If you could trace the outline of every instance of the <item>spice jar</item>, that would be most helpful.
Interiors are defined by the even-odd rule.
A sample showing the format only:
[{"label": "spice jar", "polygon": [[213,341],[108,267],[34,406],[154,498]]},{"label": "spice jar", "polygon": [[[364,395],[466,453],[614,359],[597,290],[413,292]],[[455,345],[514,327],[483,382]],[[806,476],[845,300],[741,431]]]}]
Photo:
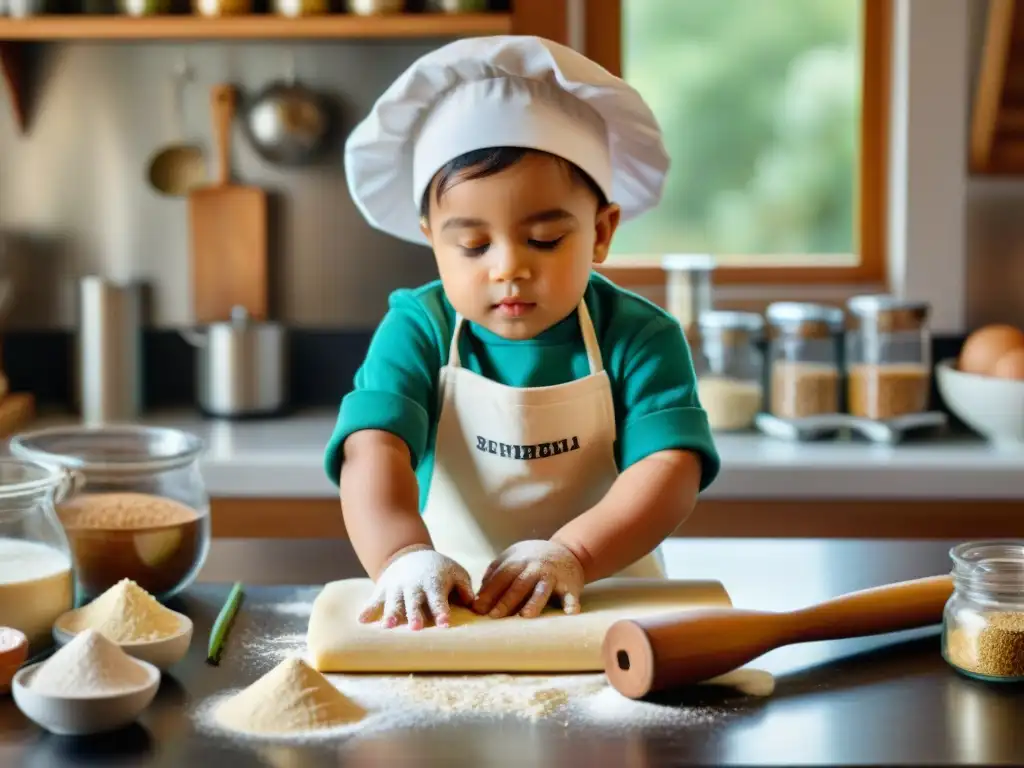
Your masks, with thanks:
[{"label": "spice jar", "polygon": [[1,459],[0,464],[0,624],[19,630],[28,638],[31,654],[51,644],[51,626],[61,614],[74,607],[73,560],[68,540],[58,520],[54,507],[73,487],[73,477],[59,467],[18,459]]},{"label": "spice jar", "polygon": [[1024,542],[1016,541],[966,542],[949,551],[953,564],[952,576],[954,591],[945,607],[943,619],[942,652],[948,664],[969,676],[993,682],[1024,682]]},{"label": "spice jar", "polygon": [[704,360],[703,370],[697,381],[699,398],[713,430],[742,430],[752,427],[763,402],[763,354],[759,346],[762,339],[764,322],[762,316],[757,313],[725,311],[709,311],[701,314],[699,320],[701,350]]},{"label": "spice jar", "polygon": [[178,430],[143,426],[68,427],[44,429],[16,436],[11,440],[11,450],[16,456],[73,470],[79,479],[77,489],[56,504],[56,514],[68,538],[76,567],[80,594],[92,600],[126,577],[162,601],[176,594],[193,582],[208,555],[210,536],[209,499],[197,464],[203,445],[198,437]]},{"label": "spice jar", "polygon": [[927,411],[931,388],[931,340],[928,326],[929,308],[928,303],[908,301],[885,295],[856,296],[849,300],[850,326],[846,335],[846,351],[848,374],[848,407],[852,415],[873,420],[885,420]]},{"label": "spice jar", "polygon": [[699,319],[703,313],[713,310],[712,285],[711,279],[715,264],[712,256],[700,254],[667,254],[662,259],[661,266],[666,275],[666,310],[680,323],[687,338],[691,343],[695,342],[699,325]]},{"label": "spice jar", "polygon": [[405,9],[405,0],[348,0],[347,7],[349,12],[356,15],[371,15],[391,13],[402,13]]},{"label": "spice jar", "polygon": [[766,315],[769,326],[770,392],[770,412],[779,418],[792,419],[838,413],[840,409],[839,399],[841,390],[839,353],[843,319],[843,312],[839,308],[815,304],[791,302],[777,302],[767,306]]},{"label": "spice jar", "polygon": [[252,0],[192,0],[192,9],[195,14],[206,17],[221,17],[252,14],[253,6]]}]

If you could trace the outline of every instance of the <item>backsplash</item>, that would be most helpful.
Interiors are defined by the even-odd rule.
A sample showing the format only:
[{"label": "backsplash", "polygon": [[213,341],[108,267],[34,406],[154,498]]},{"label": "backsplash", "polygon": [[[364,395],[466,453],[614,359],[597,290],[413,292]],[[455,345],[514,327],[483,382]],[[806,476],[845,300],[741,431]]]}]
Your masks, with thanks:
[{"label": "backsplash", "polygon": [[212,176],[217,158],[211,135],[210,86],[227,81],[238,87],[240,103],[273,80],[284,78],[292,55],[297,79],[331,97],[340,118],[333,151],[317,166],[297,170],[276,168],[263,162],[247,143],[237,120],[233,133],[232,171],[235,179],[270,191],[271,304],[275,317],[294,327],[370,327],[385,313],[387,293],[399,286],[419,284],[436,276],[428,251],[370,230],[350,200],[342,170],[341,148],[348,131],[368,110],[376,98],[411,61],[440,43],[433,41],[361,42],[134,44],[44,45],[30,104],[30,128],[25,136],[18,135],[5,100],[0,106],[0,228],[3,270],[16,276],[17,304],[4,326],[16,329],[71,328],[75,321],[74,279],[81,274],[132,275],[148,284],[151,295],[149,325],[175,328],[192,322],[186,199],[164,197],[150,187],[145,172],[152,153],[175,137],[174,71],[183,61],[192,69],[193,81],[185,87],[184,135],[204,147]]}]

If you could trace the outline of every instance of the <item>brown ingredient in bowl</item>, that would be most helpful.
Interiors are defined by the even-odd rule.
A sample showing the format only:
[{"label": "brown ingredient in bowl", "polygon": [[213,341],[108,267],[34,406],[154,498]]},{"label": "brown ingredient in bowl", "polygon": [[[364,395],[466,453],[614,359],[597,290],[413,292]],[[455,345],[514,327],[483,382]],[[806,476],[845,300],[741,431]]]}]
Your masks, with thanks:
[{"label": "brown ingredient in bowl", "polygon": [[833,365],[782,361],[777,361],[772,365],[771,388],[771,413],[779,418],[796,419],[811,416],[838,413],[839,378],[838,369]]},{"label": "brown ingredient in bowl", "polygon": [[83,591],[91,597],[96,597],[123,579],[130,579],[151,594],[160,595],[174,588],[191,572],[200,554],[205,535],[201,528],[206,519],[191,508],[177,501],[155,495],[132,492],[81,493],[58,506],[58,515],[68,536],[76,563],[78,580]]},{"label": "brown ingredient in bowl", "polygon": [[954,665],[966,671],[985,676],[1004,678],[1024,677],[1024,613],[1015,612],[989,614],[986,625],[979,631],[971,632],[957,626],[951,630],[946,641],[946,658]]},{"label": "brown ingredient in bowl", "polygon": [[924,365],[909,363],[877,365],[862,364],[851,367],[848,380],[848,396],[850,413],[857,417],[875,420],[887,420],[910,414],[922,413],[927,410],[931,386],[929,369]]}]

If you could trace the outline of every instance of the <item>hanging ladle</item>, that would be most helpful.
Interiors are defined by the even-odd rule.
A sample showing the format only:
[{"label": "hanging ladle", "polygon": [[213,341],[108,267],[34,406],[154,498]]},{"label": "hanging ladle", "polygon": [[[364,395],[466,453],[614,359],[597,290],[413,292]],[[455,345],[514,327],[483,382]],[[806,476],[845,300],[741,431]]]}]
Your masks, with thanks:
[{"label": "hanging ladle", "polygon": [[191,188],[205,183],[207,178],[207,170],[202,149],[198,145],[186,142],[183,117],[184,85],[190,79],[191,73],[186,63],[182,61],[176,68],[173,80],[173,123],[175,127],[175,141],[164,146],[151,157],[148,167],[148,179],[153,188],[165,195],[172,196],[186,196]]}]

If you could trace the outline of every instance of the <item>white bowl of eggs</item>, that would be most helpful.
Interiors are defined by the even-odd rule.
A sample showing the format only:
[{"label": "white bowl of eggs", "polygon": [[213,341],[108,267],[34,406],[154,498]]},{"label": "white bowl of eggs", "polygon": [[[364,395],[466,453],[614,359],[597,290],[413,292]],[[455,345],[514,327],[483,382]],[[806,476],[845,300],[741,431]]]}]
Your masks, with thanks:
[{"label": "white bowl of eggs", "polygon": [[940,395],[952,413],[969,427],[1000,447],[1024,450],[1024,330],[1007,325],[988,325],[969,335],[958,358],[943,360],[936,365],[936,384]]}]

